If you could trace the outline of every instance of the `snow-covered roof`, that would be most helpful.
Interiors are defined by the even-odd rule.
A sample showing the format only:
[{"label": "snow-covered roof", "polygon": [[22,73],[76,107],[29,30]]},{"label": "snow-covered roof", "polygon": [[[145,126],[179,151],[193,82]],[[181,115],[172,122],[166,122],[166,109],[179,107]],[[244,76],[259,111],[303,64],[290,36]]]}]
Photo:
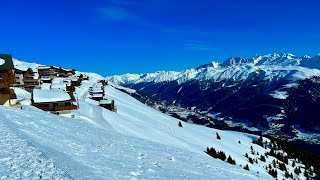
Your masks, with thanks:
[{"label": "snow-covered roof", "polygon": [[92,88],[90,91],[90,92],[95,93],[100,93],[105,92],[100,88]]},{"label": "snow-covered roof", "polygon": [[112,104],[112,100],[101,100],[100,99],[99,104]]},{"label": "snow-covered roof", "polygon": [[93,94],[92,97],[103,97],[103,94]]},{"label": "snow-covered roof", "polygon": [[50,80],[52,79],[48,76],[43,76],[42,75],[41,80]]},{"label": "snow-covered roof", "polygon": [[65,101],[71,100],[71,98],[69,94],[68,93],[61,90],[48,90],[34,89],[33,92],[33,101],[36,103],[52,102],[56,102]]},{"label": "snow-covered roof", "polygon": [[78,81],[79,78],[75,77],[71,77],[70,80],[73,81]]},{"label": "snow-covered roof", "polygon": [[51,67],[49,66],[41,66],[37,67],[37,69],[49,69]]},{"label": "snow-covered roof", "polygon": [[67,85],[67,83],[52,83],[51,88],[54,89],[60,89],[65,90]]}]

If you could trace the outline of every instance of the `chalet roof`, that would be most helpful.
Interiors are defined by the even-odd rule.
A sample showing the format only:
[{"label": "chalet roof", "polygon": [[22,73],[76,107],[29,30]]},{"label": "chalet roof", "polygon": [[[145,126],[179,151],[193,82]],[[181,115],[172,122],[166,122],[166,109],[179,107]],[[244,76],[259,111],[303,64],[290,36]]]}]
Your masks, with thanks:
[{"label": "chalet roof", "polygon": [[38,67],[36,68],[38,69],[50,69],[50,66],[40,66]]},{"label": "chalet roof", "polygon": [[96,93],[102,93],[105,91],[103,89],[99,88],[93,88],[89,90],[91,91],[89,92]]},{"label": "chalet roof", "polygon": [[11,54],[0,54],[0,69],[4,68],[7,69],[14,69],[13,61],[12,58]]},{"label": "chalet roof", "polygon": [[51,80],[51,77],[49,76],[43,76],[39,79],[44,80]]},{"label": "chalet roof", "polygon": [[16,74],[23,74],[24,72],[25,71],[15,68],[14,69]]},{"label": "chalet roof", "polygon": [[103,97],[103,94],[93,94],[92,97]]},{"label": "chalet roof", "polygon": [[107,104],[112,104],[112,100],[100,100],[99,103],[100,105]]},{"label": "chalet roof", "polygon": [[52,83],[51,85],[51,89],[57,89],[66,90],[67,84],[68,83]]},{"label": "chalet roof", "polygon": [[38,69],[51,69],[52,68],[57,69],[61,69],[65,71],[71,71],[74,69],[66,69],[61,67],[55,66],[39,66]]},{"label": "chalet roof", "polygon": [[32,98],[35,104],[36,103],[41,103],[56,102],[75,101],[75,99],[72,93],[68,93],[64,91],[60,90],[48,90],[38,89],[34,89],[32,94]]}]

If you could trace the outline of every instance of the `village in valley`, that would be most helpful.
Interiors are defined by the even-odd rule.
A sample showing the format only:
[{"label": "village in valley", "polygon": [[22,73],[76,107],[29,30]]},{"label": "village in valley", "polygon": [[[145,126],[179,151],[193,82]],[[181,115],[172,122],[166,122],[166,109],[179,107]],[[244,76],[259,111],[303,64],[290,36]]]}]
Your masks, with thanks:
[{"label": "village in valley", "polygon": [[[69,69],[53,66],[40,66],[35,69],[30,68],[24,69],[19,69],[14,67],[14,63],[11,54],[0,54],[0,105],[11,107],[21,108],[31,105],[37,108],[50,113],[69,118],[75,118],[77,109],[79,109],[78,95],[75,90],[80,87],[83,82],[87,82],[90,78],[88,75],[78,72],[74,69]],[[91,85],[88,89],[84,96],[93,100],[100,106],[113,112],[117,112],[114,100],[106,98],[106,87],[108,83],[105,79],[101,79]],[[18,98],[15,91],[26,91],[31,93],[31,99]]]}]

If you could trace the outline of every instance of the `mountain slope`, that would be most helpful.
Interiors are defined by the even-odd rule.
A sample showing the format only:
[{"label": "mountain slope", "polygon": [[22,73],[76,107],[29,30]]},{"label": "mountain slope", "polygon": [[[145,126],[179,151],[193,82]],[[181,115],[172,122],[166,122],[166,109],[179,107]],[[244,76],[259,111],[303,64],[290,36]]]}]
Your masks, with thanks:
[{"label": "mountain slope", "polygon": [[[311,79],[309,84],[306,88],[306,92],[316,92],[311,87],[318,86],[317,81],[312,80],[315,76],[320,76],[320,56],[318,55],[312,58],[307,56],[297,57],[291,54],[270,54],[263,56],[256,56],[252,58],[245,58],[237,57],[228,59],[220,64],[216,63],[212,63],[200,66],[195,69],[191,69],[179,72],[175,72],[171,71],[167,72],[162,71],[148,74],[126,74],[119,76],[115,76],[107,77],[108,80],[118,85],[125,86],[137,90],[137,93],[147,97],[148,101],[152,100],[165,102],[164,107],[155,102],[153,103],[165,112],[171,113],[172,106],[185,108],[185,113],[181,113],[178,117],[185,120],[190,120],[195,123],[209,125],[218,123],[217,119],[222,119],[229,124],[229,128],[236,126],[242,127],[278,137],[289,139],[300,139],[315,143],[319,143],[320,138],[317,134],[320,127],[320,122],[316,119],[308,119],[310,125],[302,127],[311,133],[310,136],[299,137],[295,127],[297,127],[303,124],[303,119],[293,121],[289,118],[295,116],[290,109],[298,107],[297,102],[288,99],[296,99],[297,93],[293,93],[295,88],[299,87],[299,83],[307,79]],[[190,116],[185,117],[183,114],[190,114],[190,110],[200,112],[206,112],[203,118],[216,117],[206,122]],[[315,111],[311,111],[310,117],[316,117]],[[312,101],[315,101],[319,96],[316,95]],[[221,125],[214,125],[214,127],[222,128]],[[307,113],[307,110],[299,114]],[[310,101],[309,103],[318,104]]]},{"label": "mountain slope", "polygon": [[[64,179],[103,179],[107,177],[113,179],[207,179],[273,179],[264,169],[275,160],[282,162],[271,155],[266,157],[266,161],[259,160],[260,156],[270,152],[269,140],[264,137],[266,148],[253,143],[258,137],[253,135],[229,131],[224,131],[186,123],[182,123],[183,127],[178,126],[178,120],[146,106],[127,94],[111,86],[107,86],[105,90],[109,99],[114,99],[119,113],[114,113],[98,106],[96,101],[88,99],[88,88],[102,76],[92,73],[87,73],[90,81],[83,81],[81,87],[75,89],[80,103],[80,109],[73,112],[77,115],[75,119],[66,119],[37,109],[27,104],[23,105],[21,109],[0,107],[0,131],[3,138],[0,141],[0,168],[1,178],[56,178],[60,177]],[[228,163],[211,157],[203,151],[208,147],[213,147],[231,157],[236,161],[236,166]],[[293,173],[292,163],[294,162],[304,170],[304,165],[297,160],[289,159],[286,166],[289,172]],[[31,97],[26,91],[16,88],[17,96],[26,101]],[[275,167],[279,178],[284,177],[285,172]],[[250,165],[248,158],[244,156],[246,153],[257,162]],[[295,174],[295,178],[304,179],[304,176]],[[248,164],[250,171],[241,168]],[[216,139],[217,132],[222,139]],[[54,81],[64,80],[61,78]]]},{"label": "mountain slope", "polygon": [[[95,102],[85,98],[85,92],[80,102],[79,119],[67,119],[43,112],[33,107],[25,106],[21,109],[0,107],[1,124],[0,128],[4,137],[8,137],[5,141],[1,140],[1,151],[6,153],[1,153],[1,159],[0,164],[2,177],[6,178],[21,177],[27,178],[44,177],[48,178],[57,177],[80,179],[90,178],[95,179],[103,179],[107,177],[114,179],[140,178],[145,179],[155,178],[160,179],[179,179],[183,178],[200,179],[206,179],[213,177],[220,179],[226,179],[240,177],[247,179],[270,179],[269,175],[260,168],[251,168],[258,171],[260,169],[261,173],[257,174],[253,171],[247,171],[238,166],[234,166],[219,160],[215,160],[204,153],[206,146],[215,143],[213,130],[208,128],[185,124],[183,128],[178,127],[178,121],[149,108],[123,93],[108,86],[107,91],[110,97],[115,97],[120,112],[116,114],[95,105]],[[232,143],[227,141],[236,135],[243,143],[243,151],[249,147],[254,136],[218,131],[225,140],[218,148],[228,150],[236,157],[237,153],[231,151]],[[17,143],[18,151],[10,151],[15,145]],[[27,158],[36,161],[26,163]],[[28,149],[34,149],[35,153],[31,154]],[[34,171],[38,166],[43,167],[38,171]],[[239,153],[239,164],[242,158]],[[25,153],[25,157],[18,157]]]}]

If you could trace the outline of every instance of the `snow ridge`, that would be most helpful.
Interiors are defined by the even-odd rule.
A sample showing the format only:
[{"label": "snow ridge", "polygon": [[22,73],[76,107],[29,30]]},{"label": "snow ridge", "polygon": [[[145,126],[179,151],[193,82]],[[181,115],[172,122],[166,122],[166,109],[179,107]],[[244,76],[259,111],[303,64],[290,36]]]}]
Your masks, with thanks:
[{"label": "snow ridge", "polygon": [[290,81],[294,81],[320,75],[320,54],[312,58],[308,56],[298,57],[292,54],[284,54],[286,53],[278,54],[274,53],[262,56],[258,55],[252,58],[240,58],[242,57],[229,58],[220,64],[215,62],[200,66],[195,69],[190,69],[179,72],[171,71],[158,71],[154,73],[134,74],[130,74],[118,75],[107,77],[108,80],[120,85],[126,85],[150,82],[156,83],[165,82],[176,81],[180,84],[192,80],[207,80],[220,81],[228,79],[231,79],[236,81],[245,80],[253,75],[257,75],[261,76],[261,79],[267,80],[277,80],[282,79]]}]

